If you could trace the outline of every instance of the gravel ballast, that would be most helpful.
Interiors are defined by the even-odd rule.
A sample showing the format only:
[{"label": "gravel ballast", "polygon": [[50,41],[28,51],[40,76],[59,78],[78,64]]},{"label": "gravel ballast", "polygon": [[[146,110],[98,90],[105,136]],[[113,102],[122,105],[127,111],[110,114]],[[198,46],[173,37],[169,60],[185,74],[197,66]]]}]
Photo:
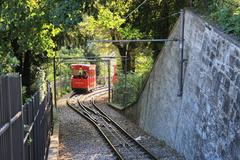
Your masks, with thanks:
[{"label": "gravel ballast", "polygon": [[[60,132],[60,141],[59,160],[71,160],[69,159],[77,160],[112,160],[117,158],[114,153],[101,134],[97,130],[94,126],[82,117],[77,114],[71,109],[66,105],[66,97],[62,97],[58,102],[58,106],[60,126],[59,130]],[[141,129],[122,115],[117,111],[110,107],[106,104],[107,96],[102,96],[104,97],[97,98],[96,103],[99,104],[100,108],[116,122],[149,150],[160,159],[169,160],[180,160],[185,159],[179,155],[176,151],[167,146],[163,141],[160,141],[148,135]]]}]

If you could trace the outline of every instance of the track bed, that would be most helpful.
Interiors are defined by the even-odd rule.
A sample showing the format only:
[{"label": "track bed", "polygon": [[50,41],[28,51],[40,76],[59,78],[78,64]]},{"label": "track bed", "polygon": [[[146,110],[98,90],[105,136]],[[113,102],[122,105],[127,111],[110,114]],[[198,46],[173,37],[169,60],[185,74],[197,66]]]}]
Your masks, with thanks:
[{"label": "track bed", "polygon": [[[119,159],[119,158],[110,146],[96,128],[84,118],[78,115],[72,110],[64,103],[66,99],[62,99],[62,104],[59,109],[60,113],[60,141],[61,145],[60,154],[60,159]],[[159,159],[183,159],[175,151],[168,147],[163,143],[149,136],[140,129],[134,124],[130,122],[123,116],[105,104],[106,98],[108,97],[104,95],[97,99],[95,103],[110,116],[111,120],[112,119],[122,126],[121,127],[131,134],[133,138],[137,139],[144,147],[152,153]],[[111,137],[111,133],[107,127],[103,127],[102,131],[103,130],[108,138],[112,141],[115,147],[120,151],[123,156],[123,159],[155,159],[142,151],[141,147],[126,144],[124,147],[120,142],[118,137],[117,140],[114,140],[115,135]],[[123,141],[132,141],[127,135]],[[127,148],[130,148],[130,152],[141,153],[137,154],[128,153]],[[85,99],[85,103],[87,106],[89,102]],[[118,130],[115,127],[114,130]],[[136,142],[130,142],[131,144]]]}]

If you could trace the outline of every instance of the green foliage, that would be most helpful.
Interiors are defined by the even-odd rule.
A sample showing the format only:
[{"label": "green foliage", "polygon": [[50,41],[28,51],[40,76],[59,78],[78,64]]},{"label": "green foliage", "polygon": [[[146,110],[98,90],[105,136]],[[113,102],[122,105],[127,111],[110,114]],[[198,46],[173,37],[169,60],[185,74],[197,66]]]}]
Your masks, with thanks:
[{"label": "green foliage", "polygon": [[152,57],[148,57],[143,55],[144,56],[140,56],[136,57],[136,61],[135,64],[136,62],[135,66],[136,72],[141,74],[148,73],[151,69],[153,64],[153,60]]},{"label": "green foliage", "polygon": [[97,80],[97,84],[100,85],[105,85],[107,82],[107,77],[108,73],[107,64],[104,62],[98,62],[96,63],[97,69],[96,67],[97,71],[96,69]]},{"label": "green foliage", "polygon": [[[208,2],[209,7],[202,8],[200,4],[195,4],[195,7],[203,14],[209,19],[217,23],[225,32],[229,34],[233,34],[238,37],[240,37],[240,0],[224,0],[226,1],[218,0],[213,0]],[[205,10],[208,9],[207,11]]]},{"label": "green foliage", "polygon": [[81,48],[77,48],[67,49],[66,47],[62,47],[58,52],[57,50],[56,57],[63,57],[61,56],[68,57],[84,57],[84,50]]},{"label": "green foliage", "polygon": [[137,72],[137,73],[142,75],[146,74],[150,73],[149,72],[152,68],[154,61],[153,56],[153,52],[151,48],[149,47],[145,47],[145,49],[143,50],[140,48],[135,51],[136,53],[135,58],[136,56],[135,61],[135,72]]},{"label": "green foliage", "polygon": [[47,75],[46,68],[44,68],[48,66],[44,66],[44,65],[40,67],[37,67],[35,70],[36,74],[35,72],[36,77],[37,77],[35,81],[32,85],[31,87],[34,93],[35,90],[36,91],[40,91],[40,100],[41,102],[44,98],[47,92]]},{"label": "green foliage", "polygon": [[96,19],[92,16],[85,16],[82,23],[79,24],[81,29],[81,33],[86,37],[91,37],[95,39],[102,38],[106,38],[111,39],[113,35],[114,36],[119,39],[127,39],[140,38],[141,34],[138,29],[132,28],[131,24],[123,25],[126,21],[126,19],[122,17],[123,13],[126,13],[126,9],[120,10],[115,11],[115,12],[111,11],[111,8],[117,8],[114,4],[118,6],[122,9],[124,5],[120,2],[118,3],[114,2],[113,2],[109,5],[112,7],[110,8],[105,7],[101,5],[98,6],[98,15]]},{"label": "green foliage", "polygon": [[124,26],[126,27],[120,28],[118,30],[123,40],[124,39],[135,39],[142,38],[142,34],[141,34],[140,30],[133,27],[129,24],[128,25]]},{"label": "green foliage", "polygon": [[[110,35],[114,33],[117,34],[114,32],[120,31],[117,33],[126,33],[123,31],[127,31],[129,32],[131,28],[129,26],[128,28],[124,30],[121,26],[125,21],[125,19],[121,17],[119,12],[114,12],[114,13],[108,8],[99,5],[98,9],[99,9],[98,15],[96,19],[92,16],[85,16],[82,23],[79,24],[82,29],[81,32],[84,36],[88,37],[99,38],[104,38],[102,37],[108,38],[112,36]],[[134,31],[135,33],[136,35],[136,31]]]},{"label": "green foliage", "polygon": [[42,73],[45,72],[43,67],[48,61],[47,57],[52,57],[55,55],[54,50],[56,46],[54,39],[57,34],[62,30],[54,25],[46,18],[46,13],[48,12],[45,7],[45,1],[27,0],[12,0],[10,1],[3,1],[0,6],[0,45],[1,69],[0,73],[18,72],[22,75],[23,83],[25,88],[23,96],[24,102],[33,93],[37,90],[42,90],[42,85],[46,85],[46,81],[45,75]]},{"label": "green foliage", "polygon": [[70,93],[71,91],[70,85],[71,73],[70,64],[61,63],[58,65],[57,74],[57,79],[56,77],[57,83],[57,90],[58,94],[56,95],[60,96],[65,95],[63,94]]},{"label": "green foliage", "polygon": [[[60,30],[50,23],[45,19],[45,13],[43,7],[42,9],[43,2],[38,3],[33,0],[22,1],[16,0],[11,1],[4,1],[1,6],[1,18],[0,29],[1,41],[6,41],[0,44],[8,44],[1,46],[5,52],[7,49],[11,52],[16,52],[20,53],[24,52],[28,50],[34,51],[34,53],[41,53],[46,52],[49,56],[53,56],[53,49],[55,45],[52,39]],[[13,40],[17,40],[18,47],[14,48],[11,44]]]},{"label": "green foliage", "polygon": [[236,34],[234,35],[240,36],[240,7],[232,7],[225,5],[221,6],[216,6],[216,10],[210,16],[211,19],[215,21],[228,33]]},{"label": "green foliage", "polygon": [[145,53],[151,52],[148,54],[150,55],[145,55],[140,52],[137,55],[135,59],[135,72],[130,72],[127,74],[127,78],[126,89],[125,88],[125,76],[122,72],[118,72],[118,83],[113,86],[113,103],[115,103],[124,106],[134,103],[138,98],[144,86],[148,76],[151,70],[153,63],[152,55],[150,53],[152,53],[151,50],[146,50]]},{"label": "green foliage", "polygon": [[115,29],[117,29],[117,31],[120,27],[125,21],[125,19],[121,18],[119,14],[120,13],[114,13],[109,10],[111,9],[102,6],[100,8],[99,6],[98,18],[96,22],[96,25],[108,30]]},{"label": "green foliage", "polygon": [[54,0],[46,0],[45,7],[47,7],[50,11],[51,12],[47,12],[48,19],[56,26],[64,28],[66,30],[70,28],[75,25],[81,21],[81,17],[82,11],[81,4],[83,4],[84,3],[79,1],[73,0],[62,0],[58,1]]},{"label": "green foliage", "polygon": [[135,72],[132,72],[127,74],[127,78],[126,89],[125,86],[125,77],[123,73],[118,73],[118,83],[114,85],[113,90],[113,103],[123,106],[126,106],[135,102],[136,102],[142,88],[144,81],[144,76]]},{"label": "green foliage", "polygon": [[9,73],[14,71],[14,68],[19,65],[19,62],[16,57],[12,57],[11,54],[4,54],[0,46],[0,57],[1,61],[0,68],[0,75],[3,74]]}]

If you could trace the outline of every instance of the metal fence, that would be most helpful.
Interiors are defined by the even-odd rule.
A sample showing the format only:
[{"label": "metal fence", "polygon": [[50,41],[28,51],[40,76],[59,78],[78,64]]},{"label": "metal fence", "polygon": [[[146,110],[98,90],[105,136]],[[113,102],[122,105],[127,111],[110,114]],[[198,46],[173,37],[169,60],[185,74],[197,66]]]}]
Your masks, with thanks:
[{"label": "metal fence", "polygon": [[144,88],[148,78],[149,74],[149,73],[142,74],[142,75],[135,73],[128,73],[126,79],[125,78],[124,74],[118,73],[118,83],[114,84],[112,88],[112,101],[111,99],[112,104],[118,105],[122,108],[124,108],[131,105],[137,101],[140,96],[141,93]]},{"label": "metal fence", "polygon": [[0,79],[0,160],[41,160],[46,159],[52,126],[52,97],[50,85],[48,85],[48,90],[47,94],[42,102],[40,102],[39,93],[40,92],[36,92],[32,97],[26,104],[22,105],[21,81],[21,77],[17,75],[13,75],[9,76],[1,76]]}]

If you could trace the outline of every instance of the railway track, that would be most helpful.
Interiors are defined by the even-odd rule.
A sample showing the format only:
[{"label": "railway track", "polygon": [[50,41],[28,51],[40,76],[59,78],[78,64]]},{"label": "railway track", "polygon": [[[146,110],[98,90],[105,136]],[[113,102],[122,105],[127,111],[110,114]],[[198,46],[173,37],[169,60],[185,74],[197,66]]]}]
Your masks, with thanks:
[{"label": "railway track", "polygon": [[99,96],[103,95],[107,93],[107,88],[101,87],[94,92],[90,93],[86,95],[79,95],[75,93],[72,94],[67,101],[67,105],[71,108],[78,114],[82,116],[94,125],[96,128],[102,135],[111,147],[113,150],[118,159],[125,160],[148,160],[157,159],[157,158],[138,142],[128,133],[115,122],[107,115],[105,114],[95,102],[95,98]]}]

